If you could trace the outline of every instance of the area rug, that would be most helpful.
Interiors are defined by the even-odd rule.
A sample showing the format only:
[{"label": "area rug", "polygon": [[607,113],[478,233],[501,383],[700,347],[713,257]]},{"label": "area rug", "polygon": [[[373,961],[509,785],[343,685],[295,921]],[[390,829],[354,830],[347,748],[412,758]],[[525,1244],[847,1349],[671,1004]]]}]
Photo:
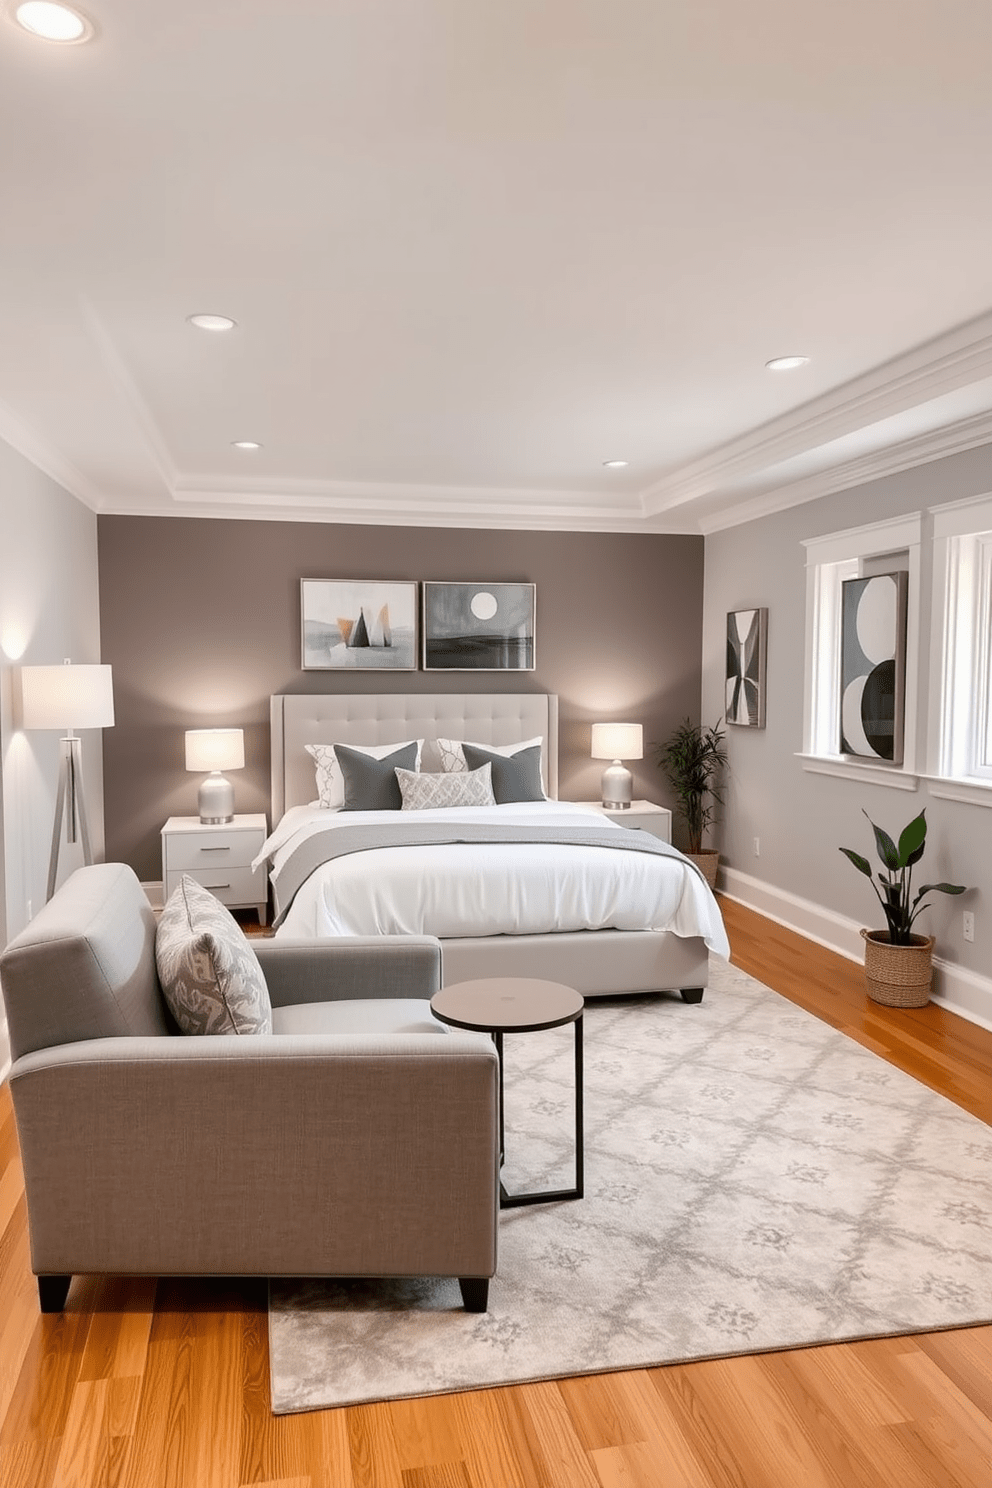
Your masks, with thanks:
[{"label": "area rug", "polygon": [[[272,1409],[280,1413],[974,1323],[992,1319],[992,1129],[733,967],[719,967],[700,1006],[662,995],[593,1001],[585,1013],[586,1198],[502,1211],[498,1268],[487,1314],[466,1314],[455,1279],[408,1281],[273,1281],[269,1309]],[[563,1186],[572,1182],[572,1034],[568,1028],[506,1038],[508,1189]]]}]

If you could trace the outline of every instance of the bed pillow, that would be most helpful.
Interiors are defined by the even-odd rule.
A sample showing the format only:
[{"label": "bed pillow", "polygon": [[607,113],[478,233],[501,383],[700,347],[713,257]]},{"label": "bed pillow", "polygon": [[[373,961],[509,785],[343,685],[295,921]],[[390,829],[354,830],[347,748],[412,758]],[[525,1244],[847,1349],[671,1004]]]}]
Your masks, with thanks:
[{"label": "bed pillow", "polygon": [[[305,748],[315,760],[316,770],[316,781],[320,807],[327,809],[339,809],[344,803],[344,783],[335,752],[337,746],[333,744],[307,744]],[[413,741],[405,741],[373,746],[351,745],[346,747],[376,759],[380,759],[411,743],[416,743],[417,751],[415,769],[419,770],[423,739]]]},{"label": "bed pillow", "polygon": [[488,762],[476,770],[453,773],[446,772],[438,773],[413,772],[397,768],[396,773],[402,799],[402,810],[410,811],[445,808],[486,806],[495,804],[491,781],[491,766]]},{"label": "bed pillow", "polygon": [[488,761],[492,767],[492,790],[496,804],[509,804],[515,802],[542,801],[546,799],[541,776],[541,749],[539,745],[523,748],[509,757],[487,748],[466,743],[462,746],[469,769],[474,771]]},{"label": "bed pillow", "polygon": [[[465,741],[438,738],[435,742],[440,755],[442,770],[450,773],[465,772],[468,768],[463,750]],[[524,749],[542,745],[543,741],[542,735],[528,740],[503,746],[490,744],[472,743],[472,747],[484,749],[491,753],[507,757],[515,755]]]},{"label": "bed pillow", "polygon": [[418,745],[415,741],[399,747],[393,746],[393,752],[377,757],[362,750],[339,744],[335,746],[338,764],[343,778],[344,796],[341,811],[398,810],[402,809],[402,799],[396,773],[399,767],[415,773],[419,754]]},{"label": "bed pillow", "polygon": [[169,1008],[183,1034],[198,1035],[272,1033],[271,1004],[262,968],[252,946],[228,909],[210,892],[189,875],[184,875],[168,900],[157,925],[155,952],[159,980]]}]

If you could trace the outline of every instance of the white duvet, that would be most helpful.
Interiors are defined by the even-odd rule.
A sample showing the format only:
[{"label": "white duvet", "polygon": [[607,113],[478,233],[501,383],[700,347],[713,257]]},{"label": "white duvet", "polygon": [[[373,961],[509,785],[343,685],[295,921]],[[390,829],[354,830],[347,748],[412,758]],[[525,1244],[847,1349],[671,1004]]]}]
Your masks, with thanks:
[{"label": "white duvet", "polygon": [[[429,934],[443,939],[504,934],[519,935],[606,928],[625,930],[664,929],[684,937],[702,936],[711,952],[729,957],[729,945],[717,904],[707,885],[693,868],[680,860],[637,851],[626,853],[606,848],[529,844],[460,844],[391,848],[345,855],[321,866],[301,885],[276,937]],[[407,816],[418,823],[522,823],[625,830],[586,806],[554,801],[425,811]],[[396,812],[336,812],[309,805],[289,810],[264,846],[256,864],[270,857],[277,868],[299,843],[316,832],[396,818]]]}]

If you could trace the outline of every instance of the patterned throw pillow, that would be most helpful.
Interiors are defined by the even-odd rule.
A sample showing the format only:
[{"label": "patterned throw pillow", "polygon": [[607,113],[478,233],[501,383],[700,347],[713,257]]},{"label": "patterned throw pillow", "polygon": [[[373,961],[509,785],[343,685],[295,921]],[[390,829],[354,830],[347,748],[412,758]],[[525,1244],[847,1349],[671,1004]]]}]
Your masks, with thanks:
[{"label": "patterned throw pillow", "polygon": [[487,763],[480,768],[469,772],[451,773],[420,773],[397,768],[395,772],[402,798],[402,810],[410,811],[456,807],[486,806],[495,804],[491,784],[491,765]]},{"label": "patterned throw pillow", "polygon": [[245,935],[227,909],[210,891],[185,874],[161,913],[156,935],[156,958],[159,980],[167,1003],[182,1033],[196,1035],[272,1033],[271,1003],[261,966]]},{"label": "patterned throw pillow", "polygon": [[[345,796],[344,781],[335,752],[335,744],[305,744],[306,751],[314,758],[316,767],[316,782],[320,806],[325,809],[338,809],[344,804]],[[421,752],[424,740],[405,741],[373,746],[349,745],[349,747],[374,759],[381,759],[412,742],[417,744],[417,756],[415,768],[419,769]]]}]

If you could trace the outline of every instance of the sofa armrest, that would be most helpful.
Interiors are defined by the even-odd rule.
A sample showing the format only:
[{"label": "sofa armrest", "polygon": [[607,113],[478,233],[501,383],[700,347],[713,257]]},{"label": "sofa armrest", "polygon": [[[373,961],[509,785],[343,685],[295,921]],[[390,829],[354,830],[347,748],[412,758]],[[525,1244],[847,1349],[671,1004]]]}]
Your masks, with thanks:
[{"label": "sofa armrest", "polygon": [[415,1034],[376,1039],[353,1035],[111,1039],[88,1041],[35,1052],[16,1061],[10,1076],[28,1197],[33,1268],[42,1273],[488,1276],[495,1270],[498,1211],[498,1069],[493,1045],[485,1036],[453,1033],[444,1039]]},{"label": "sofa armrest", "polygon": [[264,974],[273,1006],[352,999],[411,998],[429,1000],[440,987],[441,965],[441,943],[432,937],[386,936],[318,939],[256,940],[252,942]]}]

